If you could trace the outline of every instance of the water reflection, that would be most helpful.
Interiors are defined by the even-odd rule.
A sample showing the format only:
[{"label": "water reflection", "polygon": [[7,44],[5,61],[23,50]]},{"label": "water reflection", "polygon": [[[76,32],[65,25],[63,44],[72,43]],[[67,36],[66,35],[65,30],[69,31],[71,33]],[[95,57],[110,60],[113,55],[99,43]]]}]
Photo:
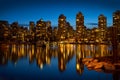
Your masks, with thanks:
[{"label": "water reflection", "polygon": [[62,44],[58,45],[59,50],[58,48],[58,66],[60,71],[64,71],[66,69],[66,65],[70,60],[71,58],[72,60],[72,56],[73,57],[75,53],[74,49],[75,45],[65,44],[67,45],[63,44]]},{"label": "water reflection", "polygon": [[80,55],[76,54],[76,69],[77,73],[81,75],[83,73],[84,69],[84,65],[82,61],[82,59],[83,59]]},{"label": "water reflection", "polygon": [[17,63],[18,60],[24,57],[27,58],[28,55],[29,60],[29,64],[33,64],[31,63],[36,62],[37,66],[42,70],[45,65],[49,65],[51,63],[51,59],[53,58],[57,58],[58,60],[58,67],[59,71],[65,71],[66,69],[66,64],[74,57],[72,56],[76,56],[76,70],[79,74],[83,74],[82,73],[84,69],[84,66],[82,62],[82,59],[88,57],[98,57],[111,56],[112,54],[111,50],[109,45],[87,45],[65,44],[58,44],[58,45],[54,47],[50,46],[48,46],[44,48],[40,47],[36,47],[35,45],[19,44],[19,45],[14,44],[10,45],[6,44],[1,44],[0,49],[0,64],[3,65],[7,64],[8,61],[10,61],[14,63]]},{"label": "water reflection", "polygon": [[77,54],[83,58],[90,57],[101,57],[108,56],[112,56],[112,50],[110,45],[105,45],[101,44],[103,45],[76,45],[76,54]]},{"label": "water reflection", "polygon": [[[16,64],[21,60],[24,58],[24,59],[28,59],[28,63],[30,64],[34,64],[35,63],[40,70],[44,69],[44,67],[50,65],[55,57],[55,59],[57,62],[58,63],[54,65],[56,65],[59,72],[64,72],[66,71],[68,67],[67,64],[72,61],[70,60],[75,60],[75,62],[70,65],[70,67],[75,66],[75,70],[77,74],[82,75],[85,70],[85,67],[83,63],[82,64],[82,59],[90,57],[102,57],[111,56],[113,55],[112,50],[112,49],[111,45],[90,45],[70,44],[59,44],[52,46],[47,46],[43,48],[44,47],[38,47],[34,45],[22,44],[0,44],[0,66],[8,66],[8,62],[10,62],[14,64]],[[114,72],[113,75],[113,80],[120,79],[119,76],[120,75],[119,72]],[[118,48],[120,48],[119,45]],[[73,59],[74,58],[76,59]]]}]

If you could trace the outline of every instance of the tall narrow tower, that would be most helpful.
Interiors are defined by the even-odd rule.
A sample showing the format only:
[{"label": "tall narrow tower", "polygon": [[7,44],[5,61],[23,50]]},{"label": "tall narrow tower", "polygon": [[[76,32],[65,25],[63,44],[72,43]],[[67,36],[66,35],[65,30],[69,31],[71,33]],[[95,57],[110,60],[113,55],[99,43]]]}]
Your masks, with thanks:
[{"label": "tall narrow tower", "polygon": [[114,26],[119,27],[120,27],[120,11],[119,10],[113,13],[113,26],[116,27]]},{"label": "tall narrow tower", "polygon": [[99,29],[106,29],[107,27],[107,19],[102,13],[98,18],[98,25]]},{"label": "tall narrow tower", "polygon": [[117,10],[117,11],[113,13],[113,27],[116,27],[117,31],[116,29],[117,32],[117,36],[116,34],[118,42],[120,42],[120,10]]},{"label": "tall narrow tower", "polygon": [[101,43],[105,43],[103,42],[107,41],[107,37],[106,39],[107,35],[106,36],[107,31],[107,19],[102,13],[99,17],[98,15],[98,23],[99,35],[99,39]]},{"label": "tall narrow tower", "polygon": [[85,33],[84,18],[84,17],[80,11],[76,16],[76,40],[82,42],[80,41],[84,41]]},{"label": "tall narrow tower", "polygon": [[58,19],[58,37],[60,41],[63,40],[67,39],[66,38],[66,31],[67,27],[66,26],[66,17],[62,14],[61,14]]},{"label": "tall narrow tower", "polygon": [[76,29],[79,29],[79,27],[84,27],[84,17],[80,11],[76,16]]},{"label": "tall narrow tower", "polygon": [[29,22],[29,27],[30,33],[33,32],[35,25],[36,24],[32,21]]}]

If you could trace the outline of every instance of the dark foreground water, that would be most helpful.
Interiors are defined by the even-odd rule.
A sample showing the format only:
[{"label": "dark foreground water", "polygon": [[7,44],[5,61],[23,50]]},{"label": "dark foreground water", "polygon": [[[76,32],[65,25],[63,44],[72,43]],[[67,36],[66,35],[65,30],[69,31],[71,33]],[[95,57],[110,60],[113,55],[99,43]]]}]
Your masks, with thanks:
[{"label": "dark foreground water", "polygon": [[43,47],[37,47],[33,45],[23,45],[25,44],[17,45],[6,45],[2,44],[0,48],[0,80],[45,80],[43,79],[51,80],[55,79],[56,80],[65,80],[69,79],[76,80],[115,80],[116,76],[118,80],[120,79],[119,74],[111,73],[99,72],[92,70],[88,70],[84,65],[81,60],[84,58],[89,57],[100,57],[111,56],[112,54],[111,49],[112,51],[112,47],[109,45],[89,45],[63,44],[53,45],[42,48]]}]

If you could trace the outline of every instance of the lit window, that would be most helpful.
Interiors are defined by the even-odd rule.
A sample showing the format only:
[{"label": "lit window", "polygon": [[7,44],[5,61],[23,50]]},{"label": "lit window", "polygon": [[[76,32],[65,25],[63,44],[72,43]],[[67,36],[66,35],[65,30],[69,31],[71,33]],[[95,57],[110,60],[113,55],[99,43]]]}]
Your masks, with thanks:
[{"label": "lit window", "polygon": [[42,26],[42,24],[38,24],[38,26]]},{"label": "lit window", "polygon": [[76,21],[79,21],[79,19],[76,19]]},{"label": "lit window", "polygon": [[62,21],[65,19],[60,19]]}]

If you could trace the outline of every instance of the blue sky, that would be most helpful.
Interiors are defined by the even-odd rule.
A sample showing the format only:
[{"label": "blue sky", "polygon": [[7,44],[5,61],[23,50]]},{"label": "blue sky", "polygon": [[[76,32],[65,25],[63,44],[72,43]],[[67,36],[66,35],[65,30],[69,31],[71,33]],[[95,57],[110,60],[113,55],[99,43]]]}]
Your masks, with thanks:
[{"label": "blue sky", "polygon": [[120,0],[0,0],[0,20],[8,20],[10,24],[11,23],[15,21],[17,21],[21,24],[29,24],[29,21],[33,21],[35,22],[41,18],[46,21],[49,20],[51,21],[52,25],[53,26],[57,26],[58,22],[58,18],[60,14],[64,14],[67,18],[67,21],[73,26],[75,26],[76,21],[75,23],[76,14],[80,11],[83,13],[84,17],[85,24],[87,27],[91,27],[91,25],[86,25],[89,23],[97,23],[98,21],[98,17],[100,14],[104,14],[107,18],[107,22],[111,24],[112,22],[112,15],[116,10],[120,10],[120,5],[119,7],[120,1]]}]

